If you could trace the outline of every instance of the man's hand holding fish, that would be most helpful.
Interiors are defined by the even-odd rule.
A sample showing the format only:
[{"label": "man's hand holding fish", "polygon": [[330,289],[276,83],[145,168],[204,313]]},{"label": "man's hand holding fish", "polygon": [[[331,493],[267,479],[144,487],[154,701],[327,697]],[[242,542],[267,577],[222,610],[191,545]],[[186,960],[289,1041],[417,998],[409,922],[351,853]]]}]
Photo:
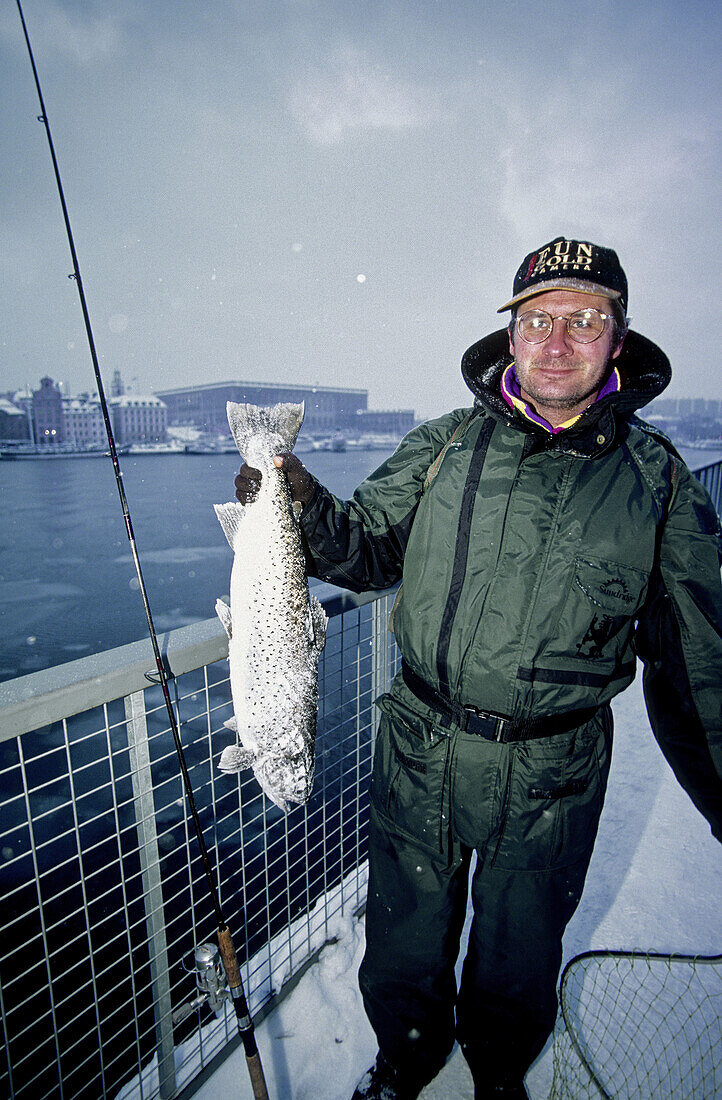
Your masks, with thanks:
[{"label": "man's hand holding fish", "polygon": [[[296,455],[290,453],[273,456],[273,463],[286,474],[291,494],[292,500],[303,504],[308,503],[313,492],[314,483],[311,476]],[[260,488],[262,477],[261,471],[244,463],[235,479],[236,495],[237,499],[244,505],[252,502],[256,497]]]}]

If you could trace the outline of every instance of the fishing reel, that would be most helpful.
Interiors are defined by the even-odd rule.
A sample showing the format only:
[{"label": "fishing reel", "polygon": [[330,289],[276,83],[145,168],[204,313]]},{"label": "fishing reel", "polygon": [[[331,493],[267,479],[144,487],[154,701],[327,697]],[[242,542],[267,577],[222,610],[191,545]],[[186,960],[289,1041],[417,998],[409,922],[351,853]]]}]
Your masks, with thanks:
[{"label": "fishing reel", "polygon": [[198,995],[191,1001],[184,1004],[172,1014],[173,1025],[177,1026],[195,1010],[206,1002],[218,1018],[223,1014],[225,1001],[229,996],[226,975],[218,947],[210,942],[196,946],[193,956],[194,964],[192,968],[186,964],[186,957],[182,961],[183,969],[188,973],[194,973]]}]

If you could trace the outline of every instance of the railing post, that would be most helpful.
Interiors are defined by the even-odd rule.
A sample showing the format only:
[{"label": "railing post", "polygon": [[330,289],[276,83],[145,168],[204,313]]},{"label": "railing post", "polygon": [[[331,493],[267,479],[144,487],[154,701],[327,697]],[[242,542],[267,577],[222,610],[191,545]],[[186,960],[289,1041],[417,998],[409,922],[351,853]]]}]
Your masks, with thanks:
[{"label": "railing post", "polygon": [[149,950],[159,1078],[159,1095],[162,1100],[170,1100],[176,1092],[171,993],[160,868],[160,856],[157,835],[146,719],[144,691],[139,691],[124,698],[133,794],[138,835]]},{"label": "railing post", "polygon": [[372,612],[372,683],[370,717],[370,723],[372,738],[372,747],[375,743],[380,719],[379,709],[374,705],[374,700],[388,688],[387,649],[387,617],[388,613],[387,598],[380,598],[373,601],[371,606]]}]

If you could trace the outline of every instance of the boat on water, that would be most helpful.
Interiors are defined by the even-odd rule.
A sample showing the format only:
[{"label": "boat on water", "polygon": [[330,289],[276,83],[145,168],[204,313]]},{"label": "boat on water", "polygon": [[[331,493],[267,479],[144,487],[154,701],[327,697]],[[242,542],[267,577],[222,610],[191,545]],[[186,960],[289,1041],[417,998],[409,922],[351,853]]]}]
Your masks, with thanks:
[{"label": "boat on water", "polygon": [[131,456],[140,455],[163,455],[184,453],[185,449],[181,443],[173,442],[168,443],[153,443],[149,444],[141,443],[133,443],[129,445],[129,453]]},{"label": "boat on water", "polygon": [[333,436],[326,438],[318,439],[313,442],[313,450],[330,451],[338,453],[342,453],[346,451],[346,440],[343,434],[338,430]]},{"label": "boat on water", "polygon": [[238,454],[238,450],[233,440],[223,440],[199,440],[185,444],[183,451],[187,454],[206,455],[229,454]]},{"label": "boat on water", "polygon": [[[32,444],[7,444],[0,447],[0,460],[43,460],[109,457],[110,453],[107,444],[93,447],[81,448],[76,446],[63,444],[54,445]],[[128,453],[129,445],[115,447],[119,455]]]},{"label": "boat on water", "polygon": [[398,434],[366,433],[357,437],[348,439],[347,444],[350,449],[360,450],[364,451],[381,450],[390,453],[395,449],[401,438]]}]

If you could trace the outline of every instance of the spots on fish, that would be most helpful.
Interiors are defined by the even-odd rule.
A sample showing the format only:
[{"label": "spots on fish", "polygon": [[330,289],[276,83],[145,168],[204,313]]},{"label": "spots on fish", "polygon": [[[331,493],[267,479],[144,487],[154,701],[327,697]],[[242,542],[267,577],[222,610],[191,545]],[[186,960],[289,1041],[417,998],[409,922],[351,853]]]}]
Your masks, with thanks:
[{"label": "spots on fish", "polygon": [[325,642],[327,618],[319,602],[309,595],[299,528],[293,513],[287,481],[272,462],[274,453],[291,449],[303,415],[302,406],[282,405],[267,408],[229,403],[227,416],[240,451],[263,475],[258,495],[250,507],[228,513],[229,504],[215,507],[234,553],[231,581],[230,607],[217,610],[229,637],[230,679],[236,725],[236,745],[227,746],[218,765],[229,772],[245,752],[251,752],[253,771],[266,794],[285,812],[292,803],[306,803],[312,789],[318,692],[318,659]]}]

